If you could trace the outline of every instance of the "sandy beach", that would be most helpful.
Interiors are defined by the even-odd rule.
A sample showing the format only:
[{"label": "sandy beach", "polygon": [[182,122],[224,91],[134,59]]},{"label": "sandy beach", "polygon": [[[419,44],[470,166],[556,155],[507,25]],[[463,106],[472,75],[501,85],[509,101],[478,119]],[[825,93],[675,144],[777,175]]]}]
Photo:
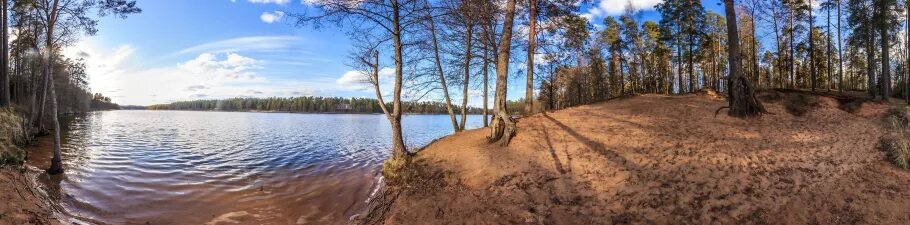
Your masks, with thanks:
[{"label": "sandy beach", "polygon": [[868,101],[852,113],[841,109],[844,103],[829,97],[818,97],[815,105],[800,117],[788,112],[780,96],[762,96],[770,113],[756,119],[736,119],[721,113],[715,117],[714,111],[727,103],[716,96],[702,94],[679,96],[642,95],[520,118],[517,135],[508,147],[492,146],[485,141],[488,130],[480,129],[459,133],[439,140],[417,154],[414,165],[419,172],[409,184],[390,188],[395,195],[387,197],[388,211],[373,222],[388,224],[840,224],[910,224],[910,173],[888,163],[876,144],[884,133],[883,118],[888,106]]}]

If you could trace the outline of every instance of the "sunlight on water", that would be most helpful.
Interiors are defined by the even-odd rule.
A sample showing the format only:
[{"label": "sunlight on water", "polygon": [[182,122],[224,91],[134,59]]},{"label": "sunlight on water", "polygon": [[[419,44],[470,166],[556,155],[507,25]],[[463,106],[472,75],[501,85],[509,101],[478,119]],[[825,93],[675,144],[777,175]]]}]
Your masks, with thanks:
[{"label": "sunlight on water", "polygon": [[[199,224],[222,221],[239,221],[243,223],[288,224],[303,223],[343,223],[360,210],[378,178],[378,168],[389,153],[390,139],[389,123],[383,115],[290,114],[282,113],[198,112],[167,111],[110,111],[92,113],[70,119],[64,137],[64,156],[67,172],[64,178],[51,187],[63,206],[77,217],[106,223]],[[453,132],[447,115],[413,115],[403,117],[407,146],[416,147]],[[469,116],[468,128],[476,128],[481,125],[480,116]]]}]

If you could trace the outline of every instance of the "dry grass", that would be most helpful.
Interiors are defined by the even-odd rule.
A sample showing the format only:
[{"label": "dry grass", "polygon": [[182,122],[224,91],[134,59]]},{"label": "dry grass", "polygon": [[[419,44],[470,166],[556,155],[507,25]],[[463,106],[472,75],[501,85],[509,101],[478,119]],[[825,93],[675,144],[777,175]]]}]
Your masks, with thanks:
[{"label": "dry grass", "polygon": [[894,165],[904,169],[910,169],[910,139],[908,139],[908,127],[910,127],[910,113],[907,108],[895,107],[889,110],[885,119],[887,124],[891,131],[890,134],[883,136],[880,140],[878,147],[880,150],[885,151],[889,161],[891,161]]},{"label": "dry grass", "polygon": [[383,164],[382,173],[387,182],[394,183],[405,182],[413,177],[413,171],[409,168],[411,157],[406,157],[403,159],[399,159],[391,158],[386,160]]},{"label": "dry grass", "polygon": [[0,165],[19,164],[23,162],[25,154],[23,150],[15,145],[20,139],[23,133],[22,122],[22,118],[9,108],[0,109]]}]

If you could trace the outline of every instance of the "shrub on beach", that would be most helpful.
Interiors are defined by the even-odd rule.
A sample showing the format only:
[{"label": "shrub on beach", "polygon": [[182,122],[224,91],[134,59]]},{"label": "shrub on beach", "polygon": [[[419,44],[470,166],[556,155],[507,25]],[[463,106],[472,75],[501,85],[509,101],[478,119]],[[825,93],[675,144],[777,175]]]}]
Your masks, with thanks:
[{"label": "shrub on beach", "polygon": [[391,158],[387,160],[383,163],[382,172],[383,176],[390,182],[399,182],[406,181],[410,176],[412,171],[408,168],[410,163],[411,157],[406,157],[403,159],[397,159]]}]

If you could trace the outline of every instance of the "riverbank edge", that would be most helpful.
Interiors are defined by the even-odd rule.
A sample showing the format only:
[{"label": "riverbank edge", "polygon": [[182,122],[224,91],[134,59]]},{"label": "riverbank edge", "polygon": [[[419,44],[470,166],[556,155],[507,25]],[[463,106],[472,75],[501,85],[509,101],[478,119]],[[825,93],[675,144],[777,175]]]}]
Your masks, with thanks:
[{"label": "riverbank edge", "polygon": [[[394,203],[397,200],[401,193],[409,188],[409,181],[390,183],[381,172],[381,176],[378,183],[367,200],[367,205],[360,213],[356,214],[349,220],[349,224],[355,225],[376,225],[385,223],[387,213],[391,210]],[[422,146],[409,151],[410,155],[408,160],[412,160],[417,157],[419,153],[427,149],[442,140],[450,138],[454,138],[460,134],[466,132],[472,132],[489,128],[487,127],[481,127],[474,129],[467,129],[460,132],[455,132],[439,138],[437,138]],[[411,172],[416,172],[417,168],[412,168],[413,160],[405,169]],[[414,174],[409,174],[406,179],[416,177]]]},{"label": "riverbank edge", "polygon": [[[0,222],[11,224],[63,224],[62,219],[64,214],[61,207],[53,202],[46,191],[40,187],[38,180],[43,171],[37,168],[26,165],[27,151],[20,159],[10,165],[0,165],[0,198],[6,202],[0,209]],[[0,121],[13,122],[2,124],[5,137],[0,137],[0,145],[11,148],[15,151],[25,151],[30,140],[35,140],[35,138],[29,138],[22,133],[21,124],[21,117],[11,110],[4,110],[0,115]],[[8,132],[10,131],[20,131],[20,132]]]}]

